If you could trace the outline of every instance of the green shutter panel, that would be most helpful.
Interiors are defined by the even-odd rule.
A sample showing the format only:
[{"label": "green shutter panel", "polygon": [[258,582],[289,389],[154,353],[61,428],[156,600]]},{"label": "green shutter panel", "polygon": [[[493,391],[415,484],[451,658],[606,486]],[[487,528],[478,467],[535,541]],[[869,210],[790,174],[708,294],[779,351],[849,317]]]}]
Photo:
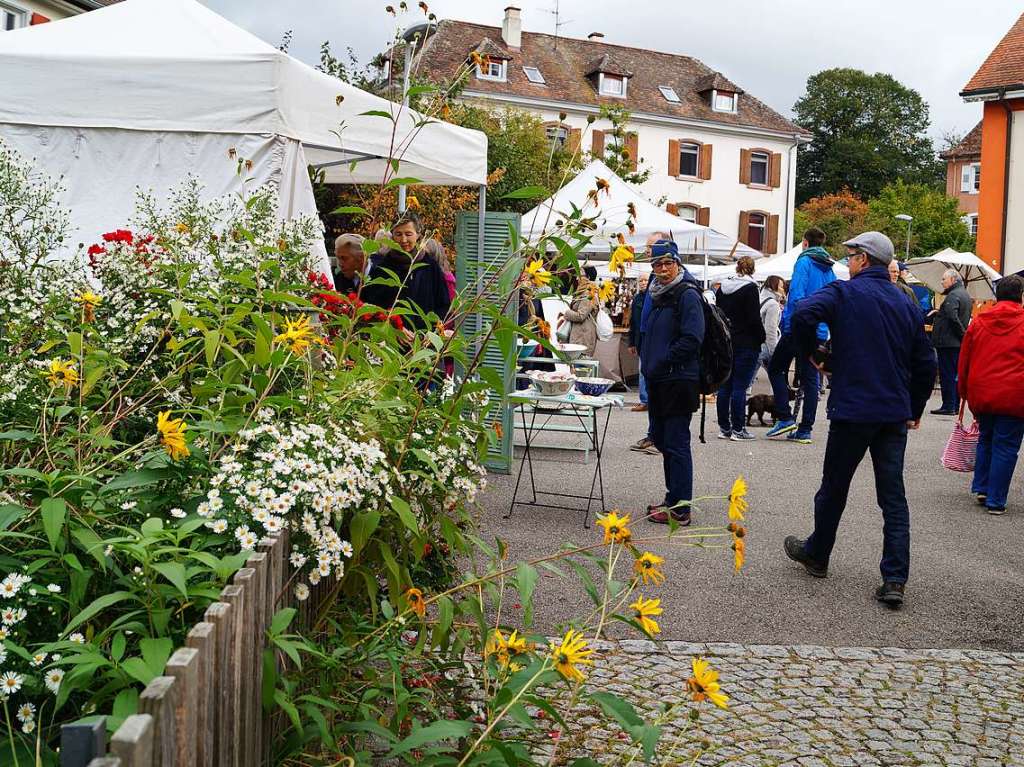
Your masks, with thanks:
[{"label": "green shutter panel", "polygon": [[[502,299],[496,284],[488,286],[489,280],[511,255],[510,226],[519,234],[521,217],[516,213],[490,212],[485,213],[483,255],[478,252],[479,212],[465,211],[458,214],[456,230],[456,274],[458,291],[468,303],[471,296],[483,293],[484,300],[496,307]],[[487,418],[488,424],[500,423],[502,436],[488,451],[486,467],[495,472],[510,473],[512,462],[512,411],[506,400],[513,387],[515,368],[515,347],[511,348],[509,354],[503,354],[497,341],[492,338],[484,349],[480,364],[497,372],[505,389],[499,392],[491,390],[491,403]],[[486,334],[491,321],[480,312],[468,316],[462,326],[463,333],[469,338],[479,338]],[[518,296],[507,305],[505,315],[514,320],[518,312]]]}]

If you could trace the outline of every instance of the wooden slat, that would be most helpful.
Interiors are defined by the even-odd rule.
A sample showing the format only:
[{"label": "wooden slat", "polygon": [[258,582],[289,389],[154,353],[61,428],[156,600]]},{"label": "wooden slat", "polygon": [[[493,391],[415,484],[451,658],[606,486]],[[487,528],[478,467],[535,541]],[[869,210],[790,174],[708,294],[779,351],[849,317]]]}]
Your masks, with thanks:
[{"label": "wooden slat", "polygon": [[95,758],[88,763],[87,767],[122,767],[122,763],[120,759],[116,757],[111,757],[103,757]]},{"label": "wooden slat", "polygon": [[252,643],[251,696],[248,726],[249,739],[252,746],[251,764],[261,764],[263,760],[263,736],[262,697],[263,671],[262,656],[265,643],[266,632],[269,627],[269,604],[272,598],[268,596],[269,588],[269,560],[266,552],[257,552],[250,557],[247,563],[254,571],[252,600],[253,608],[253,628],[250,638]]},{"label": "wooden slat", "polygon": [[174,677],[169,676],[158,676],[153,679],[142,692],[139,699],[139,708],[142,713],[149,714],[153,717],[153,767],[175,767],[176,733],[175,698],[176,694]]},{"label": "wooden slat", "polygon": [[216,674],[216,646],[217,626],[212,622],[203,621],[193,626],[186,638],[186,646],[197,651],[199,689],[193,700],[196,707],[195,737],[196,745],[196,764],[200,767],[214,767],[216,760],[214,723],[219,680]]},{"label": "wooden slat", "polygon": [[175,767],[195,767],[197,760],[197,741],[202,737],[198,725],[197,713],[199,706],[198,701],[204,691],[200,686],[198,650],[184,647],[174,652],[165,667],[165,674],[176,679],[174,708],[176,737],[174,763]]},{"label": "wooden slat", "polygon": [[234,659],[236,692],[238,693],[238,704],[237,719],[239,726],[239,736],[237,746],[235,763],[236,767],[248,767],[255,764],[251,736],[252,731],[254,694],[253,679],[254,672],[253,667],[254,644],[252,630],[255,611],[254,597],[256,590],[255,580],[256,574],[254,568],[246,567],[237,571],[233,579],[234,585],[240,587],[242,592],[239,596],[235,646],[236,654]]},{"label": "wooden slat", "polygon": [[121,767],[152,767],[154,754],[154,721],[152,716],[148,714],[138,714],[127,717],[111,738],[110,745],[110,752],[120,761]]},{"label": "wooden slat", "polygon": [[225,623],[225,634],[218,640],[224,646],[224,659],[223,680],[225,693],[222,697],[223,706],[218,721],[221,725],[218,734],[222,744],[219,750],[224,760],[218,763],[224,767],[242,767],[237,754],[241,733],[239,717],[241,703],[239,653],[239,633],[242,629],[242,610],[243,598],[242,587],[235,585],[228,585],[222,589],[221,600],[229,605]]}]

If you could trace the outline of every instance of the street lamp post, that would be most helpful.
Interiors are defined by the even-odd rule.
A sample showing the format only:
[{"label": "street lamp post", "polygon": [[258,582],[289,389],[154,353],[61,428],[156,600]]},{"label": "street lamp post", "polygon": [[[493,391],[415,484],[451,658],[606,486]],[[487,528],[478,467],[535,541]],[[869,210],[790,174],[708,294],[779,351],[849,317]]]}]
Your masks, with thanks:
[{"label": "street lamp post", "polygon": [[898,220],[907,222],[907,227],[906,250],[905,261],[909,260],[910,247],[911,231],[913,216],[906,214],[899,214],[894,217]]}]

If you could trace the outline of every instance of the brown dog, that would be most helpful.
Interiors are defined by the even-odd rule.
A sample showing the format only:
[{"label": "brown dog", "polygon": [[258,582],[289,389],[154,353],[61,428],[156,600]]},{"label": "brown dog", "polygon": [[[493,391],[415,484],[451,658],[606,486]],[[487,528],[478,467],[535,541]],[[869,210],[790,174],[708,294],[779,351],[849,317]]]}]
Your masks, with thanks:
[{"label": "brown dog", "polygon": [[[764,418],[766,413],[770,414],[773,422],[777,421],[774,410],[774,398],[772,394],[758,394],[750,397],[747,402],[747,416],[746,423],[749,426],[754,415],[757,415],[761,426],[766,426]],[[789,401],[792,402],[795,397],[796,391],[789,388]]]}]

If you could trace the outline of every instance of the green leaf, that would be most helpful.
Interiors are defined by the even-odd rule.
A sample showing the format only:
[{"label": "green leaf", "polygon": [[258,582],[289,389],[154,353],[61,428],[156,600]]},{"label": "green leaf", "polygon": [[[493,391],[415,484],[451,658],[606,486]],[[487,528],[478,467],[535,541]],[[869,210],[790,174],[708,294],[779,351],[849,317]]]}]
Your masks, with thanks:
[{"label": "green leaf", "polygon": [[415,536],[420,536],[420,529],[416,518],[407,502],[403,499],[397,496],[392,496],[391,501],[391,506],[397,513],[400,519],[407,529],[409,529]]},{"label": "green leaf", "polygon": [[126,646],[126,638],[123,632],[118,631],[111,643],[111,657],[115,662],[119,662],[123,656]]},{"label": "green leaf", "polygon": [[431,641],[433,645],[443,646],[447,644],[447,636],[453,623],[454,613],[453,604],[448,596],[440,596],[436,601],[438,612],[438,622],[434,630]]},{"label": "green leaf", "polygon": [[277,672],[274,649],[268,647],[263,651],[262,658],[263,668],[262,691],[262,704],[265,709],[269,709],[273,702],[273,697],[277,680]]},{"label": "green leaf", "polygon": [[67,341],[69,346],[70,352],[73,357],[77,357],[81,355],[82,349],[82,334],[77,332],[67,333]]},{"label": "green leaf", "polygon": [[271,353],[270,344],[265,336],[261,333],[257,332],[255,336],[254,351],[254,359],[257,365],[264,366],[269,364],[271,360]]},{"label": "green leaf", "polygon": [[144,661],[155,676],[161,675],[173,651],[173,640],[167,636],[158,638],[145,638],[140,641],[140,648]]},{"label": "green leaf", "polygon": [[129,688],[120,691],[113,702],[112,709],[112,713],[114,717],[122,721],[129,716],[133,715],[137,712],[138,706],[139,693],[137,689]]},{"label": "green leaf", "polygon": [[624,728],[633,727],[643,725],[643,720],[636,712],[632,705],[620,697],[608,692],[597,691],[592,693],[588,696],[601,707],[605,714],[616,720]]},{"label": "green leaf", "polygon": [[121,591],[106,594],[101,596],[96,599],[74,617],[64,629],[64,634],[68,633],[103,610],[119,602],[127,600],[140,601],[138,596],[130,592]]},{"label": "green leaf", "polygon": [[0,531],[5,530],[22,517],[28,513],[28,510],[21,506],[13,504],[0,505]]},{"label": "green leaf", "polygon": [[501,199],[541,199],[546,198],[549,194],[548,190],[540,186],[525,186],[501,196]]},{"label": "green leaf", "polygon": [[273,617],[271,625],[269,630],[270,634],[275,636],[284,632],[291,623],[297,613],[296,608],[283,608],[276,613]]},{"label": "green leaf", "polygon": [[468,736],[472,729],[471,723],[463,720],[436,721],[428,726],[414,731],[407,737],[399,743],[388,753],[387,758],[392,758],[423,746],[429,743],[450,739],[460,739]]},{"label": "green leaf", "polygon": [[352,518],[350,533],[351,541],[355,553],[359,553],[364,547],[372,534],[376,529],[380,520],[380,512],[376,510],[366,511],[367,512],[358,513]]},{"label": "green leaf", "polygon": [[386,188],[392,188],[404,185],[414,185],[421,184],[423,180],[413,177],[397,177],[392,179],[386,184]]},{"label": "green leaf", "polygon": [[23,430],[11,430],[9,431],[0,432],[0,441],[36,441],[37,433]]},{"label": "green leaf", "polygon": [[341,206],[331,211],[329,215],[369,215],[368,211],[362,207],[358,206]]},{"label": "green leaf", "polygon": [[184,565],[178,562],[162,562],[151,565],[153,569],[162,575],[169,581],[182,593],[183,597],[187,600],[189,596],[187,584],[187,575]]},{"label": "green leaf", "polygon": [[67,515],[67,507],[63,498],[46,498],[41,502],[40,507],[44,530],[48,539],[51,550],[56,550],[56,544],[60,537]]},{"label": "green leaf", "polygon": [[107,368],[102,365],[98,365],[89,369],[85,376],[82,386],[82,396],[86,395],[94,388],[96,384],[107,372]]},{"label": "green leaf", "polygon": [[359,114],[359,116],[374,116],[387,118],[389,121],[394,119],[393,115],[389,112],[381,110],[370,110]]},{"label": "green leaf", "polygon": [[168,473],[163,470],[144,469],[136,471],[129,471],[113,479],[104,486],[101,493],[111,492],[156,484],[168,477]]},{"label": "green leaf", "polygon": [[206,364],[212,367],[217,357],[221,340],[221,335],[219,331],[215,330],[204,332],[204,347]]},{"label": "green leaf", "polygon": [[538,572],[533,566],[526,562],[520,562],[517,567],[516,576],[516,583],[523,609],[523,624],[528,627],[532,624],[533,610],[533,594],[538,578]]}]

